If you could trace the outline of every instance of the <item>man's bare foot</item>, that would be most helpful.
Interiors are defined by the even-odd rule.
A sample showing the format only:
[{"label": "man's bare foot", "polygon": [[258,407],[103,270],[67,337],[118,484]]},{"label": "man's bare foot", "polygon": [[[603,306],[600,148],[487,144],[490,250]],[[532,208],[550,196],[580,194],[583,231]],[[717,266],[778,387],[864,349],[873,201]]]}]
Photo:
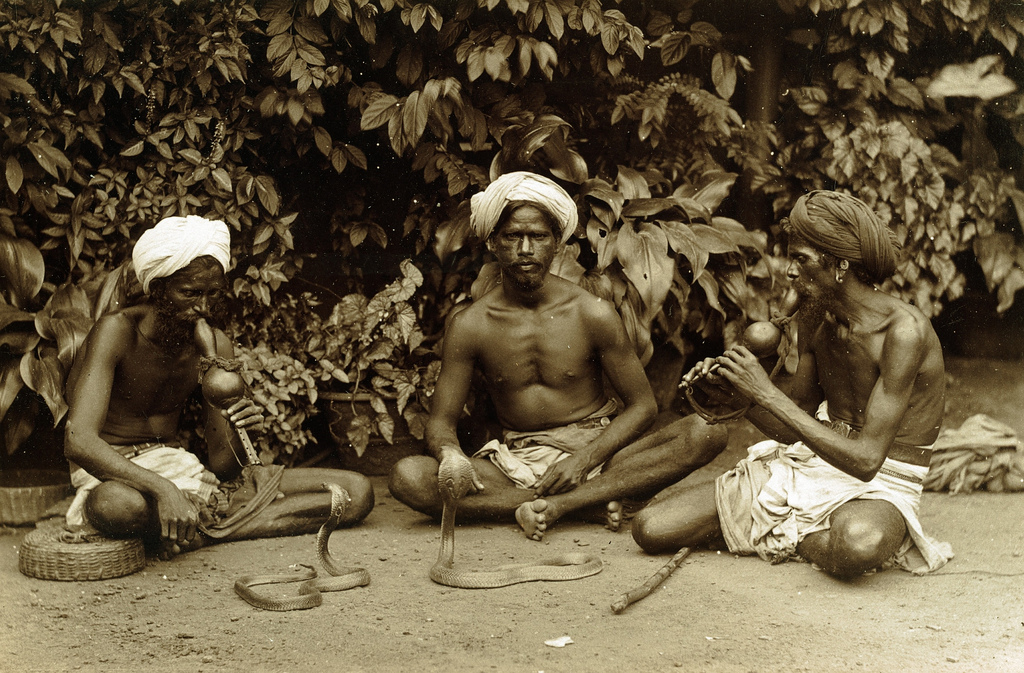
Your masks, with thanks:
[{"label": "man's bare foot", "polygon": [[528,538],[538,541],[541,541],[549,524],[554,523],[553,511],[549,509],[549,503],[543,499],[537,499],[520,504],[515,513],[515,518]]},{"label": "man's bare foot", "polygon": [[606,510],[606,515],[605,528],[613,532],[617,532],[620,528],[623,518],[623,508],[621,502],[613,500],[607,503]]},{"label": "man's bare foot", "polygon": [[182,553],[198,549],[206,545],[207,541],[206,537],[200,533],[196,533],[195,537],[190,542],[174,542],[167,540],[158,541],[156,554],[159,559],[166,561]]},{"label": "man's bare foot", "polygon": [[609,502],[606,507],[605,520],[605,526],[609,531],[617,532],[623,524],[631,521],[641,509],[642,509],[648,504],[649,500],[639,500],[631,498],[625,498],[620,501],[614,500]]}]

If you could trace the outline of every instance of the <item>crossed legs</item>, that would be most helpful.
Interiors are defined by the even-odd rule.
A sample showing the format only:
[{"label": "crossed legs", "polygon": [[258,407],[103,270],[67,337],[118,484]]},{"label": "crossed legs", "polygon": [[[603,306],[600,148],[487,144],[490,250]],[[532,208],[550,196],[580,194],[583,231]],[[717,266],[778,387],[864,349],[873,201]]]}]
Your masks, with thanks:
[{"label": "crossed legs", "polygon": [[[323,524],[331,510],[331,496],[321,485],[326,482],[337,483],[349,493],[351,500],[342,519],[342,525],[351,525],[363,519],[374,506],[373,487],[367,478],[354,472],[317,468],[294,468],[284,470],[280,484],[281,495],[261,512],[229,535],[216,541],[225,541],[306,534],[314,532]],[[104,482],[92,490],[85,503],[87,520],[102,533],[111,537],[138,537],[159,538],[160,527],[154,503],[140,492],[120,482]],[[192,541],[160,545],[159,554],[164,558],[205,545],[213,540],[198,532]]]},{"label": "crossed legs", "polygon": [[[519,488],[488,460],[472,459],[474,468],[485,487],[482,492],[468,495],[460,500],[457,517],[463,521],[516,519],[531,539],[540,540],[551,525],[563,516],[575,512],[605,511],[611,526],[616,527],[623,515],[619,501],[626,498],[645,499],[711,461],[726,446],[727,434],[723,428],[707,425],[698,416],[688,416],[647,435],[616,453],[606,464],[601,474],[568,492],[537,499],[532,490]],[[441,514],[442,504],[437,491],[437,461],[428,456],[415,456],[401,460],[392,471],[388,487],[395,498],[414,509],[436,517]]]},{"label": "crossed legs", "polygon": [[[850,579],[879,566],[890,559],[899,548],[906,534],[905,521],[895,506],[883,500],[852,500],[838,507],[832,514],[830,528],[807,535],[797,546],[797,552],[801,557],[818,565],[826,572],[840,579]],[[685,546],[702,546],[717,542],[724,545],[715,499],[715,485],[714,481],[691,485],[684,481],[661,492],[636,517],[632,526],[633,537],[643,550],[651,554],[672,553]]]}]

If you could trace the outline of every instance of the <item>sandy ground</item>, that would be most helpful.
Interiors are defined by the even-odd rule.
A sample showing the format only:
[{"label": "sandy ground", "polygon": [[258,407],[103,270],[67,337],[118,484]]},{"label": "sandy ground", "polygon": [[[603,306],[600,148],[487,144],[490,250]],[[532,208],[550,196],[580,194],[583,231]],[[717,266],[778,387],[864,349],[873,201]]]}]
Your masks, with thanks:
[{"label": "sandy ground", "polygon": [[[143,571],[124,578],[97,582],[51,582],[25,577],[17,571],[18,547],[28,528],[3,528],[0,542],[0,671],[547,671],[880,671],[962,673],[1024,671],[1024,494],[924,495],[921,518],[926,532],[955,546],[956,558],[942,570],[925,578],[890,570],[842,583],[800,562],[776,565],[715,551],[696,551],[653,595],[616,616],[608,607],[618,596],[658,570],[668,557],[641,554],[627,531],[612,533],[595,525],[562,521],[541,543],[527,541],[513,524],[465,526],[457,533],[457,563],[482,568],[574,551],[594,552],[605,562],[601,574],[575,582],[525,584],[493,590],[456,590],[433,584],[426,575],[439,545],[439,526],[392,500],[382,478],[375,478],[378,505],[361,526],[332,535],[332,552],[346,564],[368,568],[373,580],[369,586],[325,595],[321,608],[280,614],[254,609],[234,595],[232,584],[241,574],[285,572],[294,563],[315,564],[313,536],[234,543],[202,549],[166,562],[150,560]],[[947,425],[956,426],[972,413],[986,413],[1012,425],[1024,437],[1024,363],[987,360],[949,361],[951,391]],[[740,423],[729,451],[692,478],[708,480],[741,457],[740,445],[753,434]],[[567,635],[573,642],[559,649],[545,642]]]}]

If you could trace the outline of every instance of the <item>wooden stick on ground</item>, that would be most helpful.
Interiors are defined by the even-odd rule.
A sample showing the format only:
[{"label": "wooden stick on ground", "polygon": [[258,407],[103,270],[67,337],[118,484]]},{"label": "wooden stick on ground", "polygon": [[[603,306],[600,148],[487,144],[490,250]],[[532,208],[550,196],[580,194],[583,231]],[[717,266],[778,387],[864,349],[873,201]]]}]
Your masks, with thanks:
[{"label": "wooden stick on ground", "polygon": [[630,605],[646,597],[672,574],[672,573],[692,551],[692,547],[682,547],[660,570],[641,585],[622,595],[611,606],[613,613],[619,614]]}]

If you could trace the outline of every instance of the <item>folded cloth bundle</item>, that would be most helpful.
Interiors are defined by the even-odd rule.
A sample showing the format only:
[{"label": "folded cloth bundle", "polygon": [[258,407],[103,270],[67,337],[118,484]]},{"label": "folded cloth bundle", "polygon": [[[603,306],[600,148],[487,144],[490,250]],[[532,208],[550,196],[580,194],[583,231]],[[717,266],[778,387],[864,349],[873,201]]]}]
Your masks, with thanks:
[{"label": "folded cloth bundle", "polygon": [[1024,491],[1024,448],[1012,428],[983,414],[977,414],[967,419],[958,429],[943,429],[935,443],[928,473],[923,484],[925,490],[938,491],[948,491],[952,494],[969,493],[980,488],[993,492],[1014,491]]}]

